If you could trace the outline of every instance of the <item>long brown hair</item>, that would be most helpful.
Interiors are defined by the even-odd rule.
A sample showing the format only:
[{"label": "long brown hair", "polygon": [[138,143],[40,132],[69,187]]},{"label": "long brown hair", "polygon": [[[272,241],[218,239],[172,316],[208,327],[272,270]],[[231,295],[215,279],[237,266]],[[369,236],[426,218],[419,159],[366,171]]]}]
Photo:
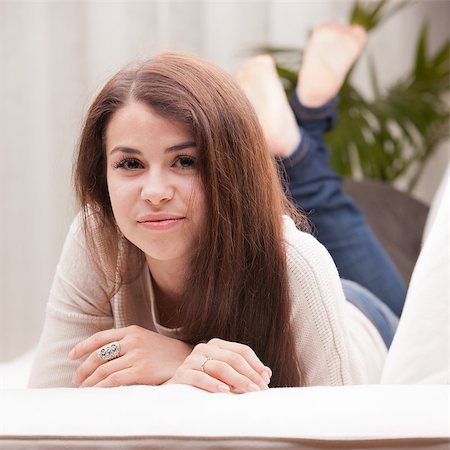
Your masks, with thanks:
[{"label": "long brown hair", "polygon": [[271,386],[298,386],[302,384],[301,367],[297,358],[290,316],[291,311],[281,216],[292,209],[283,192],[275,163],[269,154],[254,110],[230,76],[213,65],[196,57],[172,53],[167,53],[146,61],[124,68],[107,83],[90,108],[81,137],[74,175],[77,196],[84,213],[85,232],[99,264],[116,282],[116,288],[134,275],[128,272],[133,257],[139,259],[139,250],[123,238],[113,216],[106,181],[105,131],[112,114],[131,99],[146,104],[162,115],[189,126],[193,133],[200,157],[199,170],[206,197],[207,209],[206,225],[192,251],[191,272],[187,274],[184,298],[180,305],[182,339],[193,344],[216,337],[249,345],[273,372]]}]

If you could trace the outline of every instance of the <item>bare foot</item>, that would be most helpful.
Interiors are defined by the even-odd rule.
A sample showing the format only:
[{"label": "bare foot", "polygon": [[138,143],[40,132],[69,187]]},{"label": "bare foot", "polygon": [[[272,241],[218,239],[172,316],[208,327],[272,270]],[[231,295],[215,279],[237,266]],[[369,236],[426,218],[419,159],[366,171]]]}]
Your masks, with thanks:
[{"label": "bare foot", "polygon": [[281,82],[278,76],[273,58],[268,55],[260,55],[250,59],[245,65],[236,72],[235,79],[245,93],[255,109],[266,139],[271,154],[275,156],[286,157],[290,156],[300,141],[300,131],[288,102]]},{"label": "bare foot", "polygon": [[358,25],[347,25],[335,23],[328,23],[320,26],[314,30],[305,47],[302,66],[299,73],[296,91],[301,103],[310,107],[317,107],[322,105],[333,98],[339,91],[349,70],[361,53],[367,40],[367,34],[364,28]]}]

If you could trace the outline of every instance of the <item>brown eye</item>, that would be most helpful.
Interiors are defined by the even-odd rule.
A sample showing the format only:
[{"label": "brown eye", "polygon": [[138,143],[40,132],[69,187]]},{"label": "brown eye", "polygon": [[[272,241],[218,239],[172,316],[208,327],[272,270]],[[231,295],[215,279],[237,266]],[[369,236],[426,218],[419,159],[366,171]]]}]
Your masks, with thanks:
[{"label": "brown eye", "polygon": [[142,165],[138,160],[134,159],[126,158],[118,163],[115,167],[124,169],[129,170],[134,170],[139,169],[143,167]]},{"label": "brown eye", "polygon": [[175,162],[175,166],[179,167],[184,169],[194,167],[196,164],[196,159],[192,157],[188,156],[180,156]]}]

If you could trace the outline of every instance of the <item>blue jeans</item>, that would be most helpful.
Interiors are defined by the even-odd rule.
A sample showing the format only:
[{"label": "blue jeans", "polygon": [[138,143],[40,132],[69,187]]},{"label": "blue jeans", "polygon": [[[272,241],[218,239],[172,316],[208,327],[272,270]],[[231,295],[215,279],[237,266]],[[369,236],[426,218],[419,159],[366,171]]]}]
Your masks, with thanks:
[{"label": "blue jeans", "polygon": [[376,327],[382,338],[387,348],[389,349],[399,322],[399,318],[380,300],[369,291],[357,283],[349,280],[342,279],[342,285],[346,300],[348,301],[358,308],[372,323]]},{"label": "blue jeans", "polygon": [[364,287],[377,297],[399,317],[405,301],[406,291],[402,278],[387,254],[365,221],[363,215],[352,199],[342,192],[342,180],[328,165],[329,151],[323,140],[323,134],[335,124],[336,116],[337,98],[318,108],[307,108],[300,104],[297,97],[293,97],[291,105],[302,132],[302,138],[298,147],[289,158],[278,160],[284,168],[288,184],[287,188],[294,201],[308,216],[313,225],[316,238],[325,246],[332,256],[341,277],[355,282]]}]

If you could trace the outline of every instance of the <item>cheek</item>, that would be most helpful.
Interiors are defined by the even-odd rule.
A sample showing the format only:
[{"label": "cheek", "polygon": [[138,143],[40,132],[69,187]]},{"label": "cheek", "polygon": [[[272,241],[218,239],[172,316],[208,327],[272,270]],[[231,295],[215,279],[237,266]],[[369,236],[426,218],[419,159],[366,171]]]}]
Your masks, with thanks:
[{"label": "cheek", "polygon": [[116,216],[116,221],[120,222],[119,219],[120,212],[129,209],[132,205],[132,199],[136,197],[136,188],[133,184],[129,182],[125,183],[121,180],[118,179],[113,176],[107,176],[107,183],[110,200],[114,215]]}]

